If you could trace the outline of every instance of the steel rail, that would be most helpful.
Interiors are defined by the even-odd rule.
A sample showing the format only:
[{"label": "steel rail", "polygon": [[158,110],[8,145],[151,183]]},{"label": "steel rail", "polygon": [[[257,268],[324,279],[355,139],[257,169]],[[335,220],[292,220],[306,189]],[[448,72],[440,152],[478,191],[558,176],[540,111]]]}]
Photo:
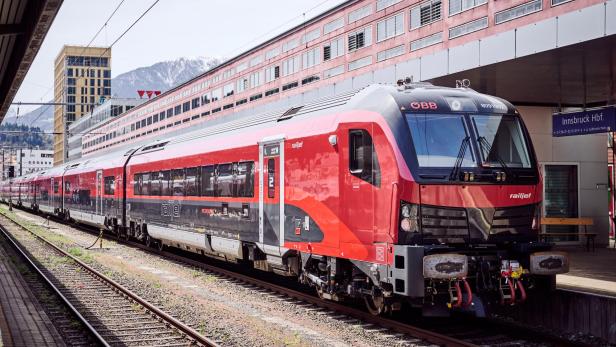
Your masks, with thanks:
[{"label": "steel rail", "polygon": [[417,327],[379,316],[374,316],[367,312],[331,301],[326,301],[312,295],[281,286],[246,275],[194,260],[168,252],[155,250],[135,242],[129,241],[128,243],[151,252],[162,255],[173,260],[193,266],[250,284],[305,302],[343,314],[360,320],[369,323],[381,326],[397,332],[407,334],[413,337],[422,339],[428,342],[442,346],[451,347],[475,347],[478,345]]},{"label": "steel rail", "polygon": [[81,314],[63,294],[31,259],[13,238],[3,225],[0,224],[0,231],[9,242],[13,249],[15,249],[27,263],[44,281],[47,285],[64,303],[68,307],[72,313],[86,328],[97,341],[97,342],[106,347],[110,346],[96,330]]},{"label": "steel rail", "polygon": [[[136,302],[174,327],[194,341],[204,346],[213,347],[219,347],[217,343],[200,334],[192,328],[188,326],[166,313],[115,281],[99,272],[72,255],[57,246],[43,237],[35,233],[8,217],[11,222],[30,233],[36,238],[52,248],[56,251],[72,260],[91,274]],[[104,340],[86,320],[77,311],[50,281],[41,272],[37,267],[37,272],[43,276],[46,280],[62,298],[67,304],[80,318],[94,335],[103,342],[104,346],[110,346]],[[9,234],[5,227],[0,224],[0,230],[10,239],[12,244],[19,247]],[[27,259],[29,263],[35,266],[32,260],[25,254],[23,250],[19,249],[20,253]]]},{"label": "steel rail", "polygon": [[[118,238],[110,234],[104,234],[104,239],[129,245],[153,254],[157,254],[172,260],[209,271],[225,277],[232,278],[281,294],[324,308],[341,313],[372,324],[379,325],[397,332],[407,334],[411,337],[421,338],[431,343],[443,346],[478,346],[478,345],[435,332],[390,319],[378,316],[374,316],[364,311],[330,301],[325,301],[315,296],[261,280],[213,265],[189,258],[167,251],[161,251],[147,246],[141,243]],[[588,344],[578,343],[560,337],[534,331],[508,323],[489,321],[488,325],[495,328],[505,327],[523,332],[529,331],[532,336],[547,339],[558,346],[589,346]],[[94,235],[99,235],[92,226],[76,223],[70,223],[51,215],[53,220],[61,224],[69,226]],[[27,213],[33,212],[20,208]]]}]

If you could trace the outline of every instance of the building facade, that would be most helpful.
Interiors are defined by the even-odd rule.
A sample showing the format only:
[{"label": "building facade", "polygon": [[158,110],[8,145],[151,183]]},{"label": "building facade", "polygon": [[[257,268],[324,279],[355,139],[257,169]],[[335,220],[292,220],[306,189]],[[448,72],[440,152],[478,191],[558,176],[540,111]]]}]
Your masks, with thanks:
[{"label": "building facade", "polygon": [[110,98],[105,100],[102,104],[97,106],[88,114],[83,116],[79,119],[69,125],[68,132],[68,159],[69,161],[81,158],[82,154],[82,136],[97,133],[97,128],[101,123],[119,116],[144,102],[147,99],[133,98]]},{"label": "building facade", "polygon": [[[616,0],[425,0],[350,0],[316,17],[127,112],[122,116],[104,122],[82,140],[84,156],[136,145],[140,142],[175,136],[225,121],[275,110],[287,109],[320,98],[348,92],[373,83],[392,83],[404,77],[454,87],[457,80],[470,79],[472,89],[509,99],[518,107],[529,129],[545,181],[544,188],[543,215],[553,217],[592,217],[599,244],[607,244],[610,223],[606,134],[554,137],[552,133],[552,116],[556,112],[606,105],[616,99],[613,71],[616,67]],[[584,242],[576,235],[577,227],[564,227],[554,231],[572,232],[563,242]]]},{"label": "building facade", "polygon": [[54,110],[54,153],[54,164],[61,164],[67,159],[66,134],[69,125],[92,111],[95,105],[100,104],[101,98],[105,99],[111,97],[111,49],[102,47],[64,46],[56,58],[54,73],[54,102],[58,103]]},{"label": "building facade", "polygon": [[9,177],[9,171],[12,171],[15,176],[23,175],[47,169],[53,167],[53,150],[22,148],[2,148],[0,151],[2,158],[2,179],[5,179]]}]

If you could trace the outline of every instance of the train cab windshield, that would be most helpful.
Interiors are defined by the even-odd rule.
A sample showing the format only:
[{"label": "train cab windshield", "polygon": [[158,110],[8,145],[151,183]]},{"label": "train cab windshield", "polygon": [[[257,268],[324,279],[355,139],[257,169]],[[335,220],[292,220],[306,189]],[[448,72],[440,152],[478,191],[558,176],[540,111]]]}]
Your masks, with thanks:
[{"label": "train cab windshield", "polygon": [[424,113],[406,113],[406,118],[411,134],[420,176],[436,179],[455,178],[454,175],[447,175],[448,170],[463,168],[477,172],[478,182],[481,177],[479,173],[496,169],[508,171],[519,169],[532,169],[533,165],[521,122],[518,116],[497,114],[446,114]]}]

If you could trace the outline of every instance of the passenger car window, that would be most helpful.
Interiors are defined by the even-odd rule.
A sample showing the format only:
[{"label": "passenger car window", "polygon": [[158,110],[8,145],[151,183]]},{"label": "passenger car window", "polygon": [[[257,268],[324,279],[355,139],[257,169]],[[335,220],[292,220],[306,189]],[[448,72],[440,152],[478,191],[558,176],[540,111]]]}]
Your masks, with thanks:
[{"label": "passenger car window", "polygon": [[231,197],[233,194],[233,183],[234,179],[233,170],[233,164],[229,163],[230,164],[221,164],[217,166],[217,177],[216,181],[217,191],[217,196],[222,197]]}]

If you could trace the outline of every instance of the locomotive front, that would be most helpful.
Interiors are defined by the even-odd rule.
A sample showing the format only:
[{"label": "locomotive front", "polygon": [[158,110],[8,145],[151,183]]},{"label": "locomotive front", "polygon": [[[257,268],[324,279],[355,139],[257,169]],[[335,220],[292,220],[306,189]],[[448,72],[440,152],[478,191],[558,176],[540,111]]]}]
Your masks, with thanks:
[{"label": "locomotive front", "polygon": [[532,293],[553,287],[556,274],[568,272],[568,258],[566,253],[551,251],[551,245],[538,240],[541,211],[542,185],[536,158],[529,135],[517,110],[505,100],[477,93],[467,88],[416,88],[402,86],[397,101],[403,117],[396,139],[413,178],[403,180],[398,215],[398,233],[390,275],[394,294],[405,296],[424,309],[424,313],[439,315],[452,309],[473,311],[478,315],[485,315],[486,305],[496,304],[513,305],[521,303]]}]

